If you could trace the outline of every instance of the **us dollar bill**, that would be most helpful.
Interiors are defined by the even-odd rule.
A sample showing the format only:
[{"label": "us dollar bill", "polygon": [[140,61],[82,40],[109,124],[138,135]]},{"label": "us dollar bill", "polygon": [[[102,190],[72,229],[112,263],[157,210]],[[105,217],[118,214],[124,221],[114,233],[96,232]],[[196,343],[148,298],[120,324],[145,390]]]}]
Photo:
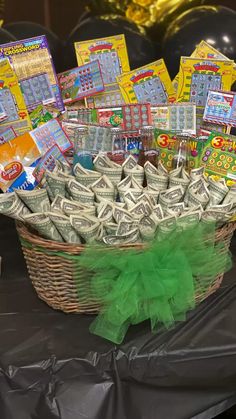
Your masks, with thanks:
[{"label": "us dollar bill", "polygon": [[49,217],[44,214],[40,213],[35,213],[33,214],[26,215],[24,216],[24,220],[28,223],[38,232],[40,236],[46,239],[52,240],[54,241],[63,242],[63,238],[62,237],[52,222]]},{"label": "us dollar bill", "polygon": [[236,184],[232,186],[227,193],[223,201],[223,204],[226,204],[231,203],[234,208],[236,205]]},{"label": "us dollar bill", "polygon": [[17,190],[16,192],[18,196],[27,207],[33,212],[46,212],[50,210],[50,203],[48,195],[46,189],[35,189],[30,191],[26,190]]},{"label": "us dollar bill", "polygon": [[157,188],[159,190],[166,190],[168,186],[168,183],[169,181],[167,176],[154,174],[148,173],[146,173],[146,178],[148,187],[149,186],[153,186]]},{"label": "us dollar bill", "polygon": [[66,216],[65,215],[48,212],[47,215],[55,226],[61,235],[65,242],[73,244],[80,244],[81,242],[79,235],[72,226],[70,222],[70,218]]},{"label": "us dollar bill", "polygon": [[118,207],[115,205],[113,208],[113,217],[116,223],[118,224],[122,221],[126,221],[129,222],[133,221],[133,217],[132,217],[131,213],[122,208]]},{"label": "us dollar bill", "polygon": [[46,177],[50,190],[50,191],[54,198],[59,194],[63,196],[65,196],[66,188],[66,183],[65,179],[62,178],[49,172],[48,171]]},{"label": "us dollar bill", "polygon": [[70,194],[73,200],[79,203],[84,204],[93,205],[94,203],[95,196],[93,192],[88,192],[80,191],[70,190]]},{"label": "us dollar bill", "polygon": [[62,206],[62,202],[65,198],[63,196],[59,195],[57,195],[54,199],[51,205],[51,209],[53,212],[57,212],[62,213],[63,211]]},{"label": "us dollar bill", "polygon": [[224,183],[217,181],[213,180],[210,176],[208,179],[208,187],[210,195],[209,205],[216,205],[222,202],[227,194],[229,190],[227,186],[226,185],[225,180]]},{"label": "us dollar bill", "polygon": [[19,199],[18,198],[15,192],[10,192],[12,193],[8,193],[0,194],[0,213],[4,214],[4,212],[10,208],[13,204],[15,202]]},{"label": "us dollar bill", "polygon": [[121,236],[127,234],[129,232],[134,230],[138,228],[138,223],[134,221],[129,221],[131,222],[125,221],[120,221],[118,225],[118,227],[115,233],[116,235]]},{"label": "us dollar bill", "polygon": [[178,219],[177,220],[177,226],[183,228],[181,229],[186,229],[190,227],[192,227],[199,223],[202,214],[200,210],[199,212],[198,210],[196,211],[190,211],[187,213],[180,215]]},{"label": "us dollar bill", "polygon": [[24,220],[24,216],[28,214],[31,214],[31,212],[17,196],[16,198],[10,207],[4,209],[4,212],[1,212],[5,215],[16,220]]},{"label": "us dollar bill", "polygon": [[103,237],[103,242],[108,245],[113,246],[121,245],[126,244],[130,244],[139,242],[140,238],[139,230],[137,229],[135,229],[130,231],[125,234],[121,235],[112,235]]},{"label": "us dollar bill", "polygon": [[122,165],[122,167],[125,174],[126,170],[130,170],[137,166],[137,162],[135,158],[131,155],[129,156],[128,156]]},{"label": "us dollar bill", "polygon": [[98,213],[98,219],[102,222],[113,222],[113,204],[108,201],[105,205],[104,204],[102,208]]}]

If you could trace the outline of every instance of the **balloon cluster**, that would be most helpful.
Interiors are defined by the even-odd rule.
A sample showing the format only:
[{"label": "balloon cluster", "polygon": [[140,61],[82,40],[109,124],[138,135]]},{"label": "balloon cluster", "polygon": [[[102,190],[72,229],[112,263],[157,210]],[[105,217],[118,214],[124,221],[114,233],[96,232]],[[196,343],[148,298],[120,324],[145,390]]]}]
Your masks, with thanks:
[{"label": "balloon cluster", "polygon": [[[28,22],[17,22],[4,25],[0,30],[0,44],[44,34],[46,35],[57,72],[77,66],[73,42],[104,37],[124,33],[126,40],[130,61],[131,69],[139,67],[160,58],[164,58],[172,78],[178,73],[180,56],[189,56],[202,39],[231,59],[236,60],[236,12],[228,8],[221,6],[200,5],[206,0],[190,0],[186,1],[178,0],[132,0],[133,4],[140,7],[151,7],[154,3],[157,11],[155,15],[155,23],[152,24],[152,28],[147,31],[139,26],[129,19],[120,15],[93,15],[91,11],[86,13],[64,41],[60,40],[53,32],[36,23]],[[107,3],[103,0],[99,12],[103,12],[102,7]],[[120,7],[128,2],[119,1]],[[92,1],[93,10],[96,4]]]}]

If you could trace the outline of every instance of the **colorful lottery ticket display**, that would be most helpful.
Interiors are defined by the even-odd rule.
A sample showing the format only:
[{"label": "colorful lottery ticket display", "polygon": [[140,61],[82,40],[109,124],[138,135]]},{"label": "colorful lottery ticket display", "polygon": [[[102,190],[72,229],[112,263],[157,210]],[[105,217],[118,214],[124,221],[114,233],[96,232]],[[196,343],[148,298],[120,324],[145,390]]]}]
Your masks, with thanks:
[{"label": "colorful lottery ticket display", "polygon": [[[8,58],[20,82],[32,77],[41,75],[43,73],[47,73],[52,91],[54,95],[57,109],[60,111],[64,111],[64,106],[61,95],[53,62],[47,41],[46,35],[36,37],[13,42],[0,45],[0,58]],[[45,91],[48,87],[45,82]]]},{"label": "colorful lottery ticket display", "polygon": [[93,107],[116,106],[124,103],[123,98],[118,86],[116,77],[123,73],[128,72],[130,69],[126,44],[125,37],[123,34],[104,38],[90,40],[75,43],[75,48],[78,65],[79,66],[86,64],[91,61],[98,60],[100,64],[103,79],[105,86],[105,92],[92,98],[86,100],[87,105]]},{"label": "colorful lottery ticket display", "polygon": [[71,103],[82,99],[86,97],[95,95],[104,91],[104,84],[101,72],[99,61],[96,60],[89,63],[79,67],[66,71],[62,73],[58,74],[58,79],[62,94],[62,97],[65,104]]},{"label": "colorful lottery ticket display", "polygon": [[236,127],[236,93],[232,92],[213,91],[209,91],[205,108],[203,119],[211,123],[216,124],[222,125],[230,127]]}]

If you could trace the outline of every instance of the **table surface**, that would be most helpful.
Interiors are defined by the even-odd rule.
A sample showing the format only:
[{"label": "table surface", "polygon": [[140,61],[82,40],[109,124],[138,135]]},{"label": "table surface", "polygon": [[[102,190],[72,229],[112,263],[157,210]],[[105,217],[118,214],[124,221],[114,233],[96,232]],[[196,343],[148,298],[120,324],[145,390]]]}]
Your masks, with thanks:
[{"label": "table surface", "polygon": [[172,330],[151,334],[148,322],[131,327],[123,344],[116,346],[100,338],[90,334],[88,329],[93,317],[78,315],[68,315],[53,310],[38,299],[28,278],[15,232],[13,223],[0,215],[0,253],[3,257],[0,287],[0,379],[1,419],[15,419],[17,414],[17,419],[191,419],[211,419],[236,403],[236,329],[235,325],[236,299],[235,268],[227,274],[221,289],[190,313],[187,321],[178,325]]}]

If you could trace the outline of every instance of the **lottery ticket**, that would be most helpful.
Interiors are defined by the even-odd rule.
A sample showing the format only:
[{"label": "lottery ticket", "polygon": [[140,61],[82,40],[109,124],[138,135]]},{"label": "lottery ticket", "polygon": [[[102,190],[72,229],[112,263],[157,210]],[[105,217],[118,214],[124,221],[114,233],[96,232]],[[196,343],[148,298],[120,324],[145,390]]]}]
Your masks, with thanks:
[{"label": "lottery ticket", "polygon": [[195,104],[200,107],[204,107],[206,103],[208,92],[210,90],[230,90],[234,65],[234,62],[230,60],[226,61],[214,59],[204,59],[181,57],[177,97],[177,101],[182,102],[190,102]]},{"label": "lottery ticket", "polygon": [[13,128],[11,127],[4,129],[1,131],[0,129],[0,145],[1,145],[17,137],[17,136]]},{"label": "lottery ticket", "polygon": [[57,164],[56,161],[61,161],[67,164],[67,161],[61,152],[58,146],[56,145],[55,145],[49,149],[43,156],[40,160],[33,172],[33,175],[36,179],[38,183],[41,181],[46,171],[53,172]]},{"label": "lottery ticket", "polygon": [[10,127],[14,128],[17,135],[20,135],[30,130],[32,127],[29,115],[26,106],[16,75],[11,66],[8,59],[0,60],[0,103],[7,117],[1,122],[1,128],[4,127],[5,128]]},{"label": "lottery ticket", "polygon": [[[192,58],[210,59],[225,60],[229,60],[228,58],[219,51],[215,49],[212,45],[209,44],[205,41],[201,41],[191,55]],[[172,83],[174,88],[177,93],[178,87],[179,77],[179,73],[175,78]],[[233,71],[232,84],[233,84],[236,79],[236,64],[234,63]]]},{"label": "lottery ticket", "polygon": [[123,96],[125,103],[151,103],[152,105],[163,104],[175,101],[175,94],[167,68],[163,59],[154,62],[140,68],[121,75],[116,78]]},{"label": "lottery ticket", "polygon": [[102,77],[99,61],[96,60],[89,63],[79,67],[66,71],[62,73],[58,74],[58,79],[61,90],[63,100],[65,104],[71,103],[75,101],[80,100],[88,96],[91,96],[100,93],[104,91],[104,83]]},{"label": "lottery ticket", "polygon": [[191,135],[196,135],[196,105],[188,103],[178,103],[173,105],[159,106],[151,107],[151,109],[153,124],[156,128],[162,129],[175,132],[179,132]]},{"label": "lottery ticket", "polygon": [[39,75],[43,73],[47,73],[54,96],[56,100],[56,106],[60,111],[64,111],[64,105],[62,100],[54,66],[48,45],[47,40],[45,35],[41,35],[36,37],[12,42],[0,45],[0,58],[8,57],[20,82],[30,77]]},{"label": "lottery ticket", "polygon": [[212,123],[217,124],[229,126],[236,126],[236,93],[232,92],[213,91],[209,91],[208,94],[207,100],[203,117],[204,120]]},{"label": "lottery ticket", "polygon": [[127,49],[124,35],[115,35],[109,37],[79,42],[75,42],[75,48],[77,60],[79,66],[83,65],[91,61],[98,60],[100,64],[103,80],[106,87],[105,92],[95,96],[94,98],[90,98],[85,101],[88,107],[94,107],[115,106],[124,103],[116,78],[119,75],[130,70]]},{"label": "lottery ticket", "polygon": [[41,104],[45,105],[53,103],[56,103],[56,99],[53,92],[47,73],[44,73],[37,75],[23,79],[20,82],[21,89],[25,100],[26,105],[28,110],[31,111]]},{"label": "lottery ticket", "polygon": [[211,175],[215,175],[218,179],[222,177],[226,178],[226,185],[231,186],[236,183],[236,160],[235,156],[236,148],[236,137],[231,135],[226,134],[217,132],[211,132],[207,140],[204,145],[200,158],[200,165],[205,167],[205,172]]},{"label": "lottery ticket", "polygon": [[38,127],[30,132],[31,137],[33,138],[39,150],[42,154],[46,153],[48,149],[49,149],[56,144],[58,146],[62,153],[64,153],[68,150],[72,148],[72,144],[69,139],[66,135],[57,119],[52,119],[41,126]]}]

